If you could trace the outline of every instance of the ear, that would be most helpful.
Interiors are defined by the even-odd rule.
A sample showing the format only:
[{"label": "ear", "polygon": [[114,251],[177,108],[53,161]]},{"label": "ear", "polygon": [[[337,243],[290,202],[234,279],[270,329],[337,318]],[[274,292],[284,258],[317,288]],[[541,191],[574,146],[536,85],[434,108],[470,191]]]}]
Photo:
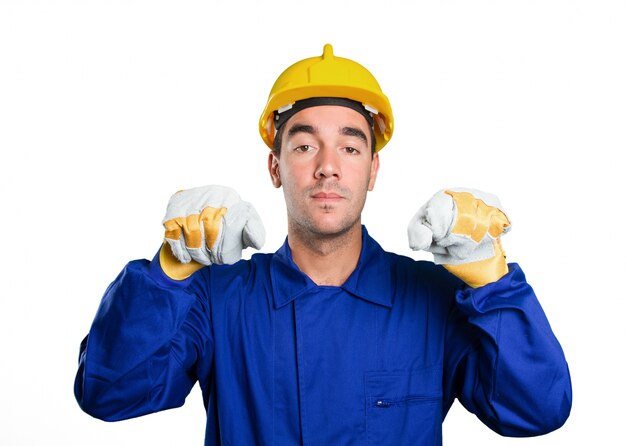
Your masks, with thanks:
[{"label": "ear", "polygon": [[378,172],[380,163],[378,153],[375,153],[372,158],[372,161],[370,171],[370,176],[368,186],[368,191],[373,191]]},{"label": "ear", "polygon": [[272,183],[276,188],[280,188],[282,184],[280,179],[279,162],[279,155],[275,152],[271,150],[268,160],[268,168]]}]

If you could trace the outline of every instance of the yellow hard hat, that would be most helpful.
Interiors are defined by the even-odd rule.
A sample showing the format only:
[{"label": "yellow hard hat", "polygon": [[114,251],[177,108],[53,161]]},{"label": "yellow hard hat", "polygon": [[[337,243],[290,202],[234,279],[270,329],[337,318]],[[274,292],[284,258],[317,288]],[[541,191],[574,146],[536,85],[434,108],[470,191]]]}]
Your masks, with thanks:
[{"label": "yellow hard hat", "polygon": [[292,65],[283,72],[275,82],[269,95],[267,103],[259,121],[259,130],[262,138],[268,147],[272,148],[275,132],[274,119],[275,113],[290,107],[297,101],[312,98],[325,97],[344,98],[359,102],[372,114],[376,141],[376,151],[381,150],[390,139],[393,132],[393,118],[391,106],[388,99],[381,89],[375,78],[365,67],[349,59],[334,56],[332,46],[326,43],[322,56],[304,59]]}]

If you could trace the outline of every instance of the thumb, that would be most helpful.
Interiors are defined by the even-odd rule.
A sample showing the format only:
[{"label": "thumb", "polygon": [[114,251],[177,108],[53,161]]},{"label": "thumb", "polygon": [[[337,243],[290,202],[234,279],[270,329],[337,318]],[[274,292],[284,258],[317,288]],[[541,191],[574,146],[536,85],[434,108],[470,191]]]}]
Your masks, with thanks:
[{"label": "thumb", "polygon": [[415,251],[424,250],[431,246],[433,238],[433,232],[430,227],[425,225],[425,209],[423,206],[411,220],[408,226],[408,236],[410,248]]},{"label": "thumb", "polygon": [[245,203],[248,211],[248,217],[243,230],[242,236],[244,249],[246,247],[252,247],[258,250],[262,247],[265,242],[265,230],[262,221],[255,208],[249,203]]}]

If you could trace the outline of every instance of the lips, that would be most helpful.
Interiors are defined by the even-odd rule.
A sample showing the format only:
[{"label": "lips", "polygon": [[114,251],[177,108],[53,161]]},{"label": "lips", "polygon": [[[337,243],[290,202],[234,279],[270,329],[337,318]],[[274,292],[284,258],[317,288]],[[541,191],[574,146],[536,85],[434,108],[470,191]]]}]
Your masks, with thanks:
[{"label": "lips", "polygon": [[332,192],[319,192],[314,194],[311,196],[315,199],[329,199],[327,200],[339,199],[344,198],[340,195]]}]

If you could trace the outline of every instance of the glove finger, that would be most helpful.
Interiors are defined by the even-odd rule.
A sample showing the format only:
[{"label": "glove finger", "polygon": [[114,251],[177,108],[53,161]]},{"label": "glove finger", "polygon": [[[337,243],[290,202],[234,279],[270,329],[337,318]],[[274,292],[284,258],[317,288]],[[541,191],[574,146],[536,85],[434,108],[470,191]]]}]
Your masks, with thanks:
[{"label": "glove finger", "polygon": [[227,264],[235,263],[241,259],[243,249],[250,247],[260,249],[264,243],[265,239],[265,230],[259,215],[250,203],[242,201],[230,209],[228,214],[224,217],[224,231],[225,235],[219,253],[219,262]]},{"label": "glove finger", "polygon": [[182,230],[183,220],[182,218],[175,218],[162,222],[165,229],[165,238],[173,240],[179,240],[182,234]]},{"label": "glove finger", "polygon": [[219,208],[207,207],[202,210],[200,217],[202,224],[204,235],[205,245],[208,250],[213,250],[222,232],[222,221],[223,217],[227,212],[227,208],[223,207]]},{"label": "glove finger", "polygon": [[248,216],[243,231],[243,248],[252,247],[258,250],[265,244],[265,229],[261,219],[256,210],[250,203],[245,203],[248,211]]},{"label": "glove finger", "polygon": [[425,224],[429,226],[433,233],[433,239],[435,243],[449,235],[454,218],[454,200],[448,195],[440,191],[432,197],[430,201],[427,203],[425,211]]},{"label": "glove finger", "polygon": [[499,209],[495,209],[491,217],[490,223],[488,231],[489,235],[493,238],[497,238],[504,233],[507,232],[511,225],[510,221],[506,215]]},{"label": "glove finger", "polygon": [[173,254],[181,263],[188,263],[191,261],[191,257],[188,251],[184,247],[184,240],[175,240],[168,238],[164,239],[166,240],[170,246]]},{"label": "glove finger", "polygon": [[421,208],[410,221],[407,231],[408,231],[409,245],[411,249],[416,251],[428,249],[432,244],[433,236],[432,230],[424,224],[425,214],[425,208]]},{"label": "glove finger", "polygon": [[434,254],[448,254],[448,251],[446,247],[441,246],[438,244],[432,244],[427,248],[425,248],[425,250]]},{"label": "glove finger", "polygon": [[477,248],[478,244],[469,239],[461,237],[457,237],[454,243],[450,244],[446,247],[447,253],[454,258],[463,259],[469,258],[474,250]]},{"label": "glove finger", "polygon": [[494,246],[494,241],[487,237],[482,243],[476,244],[468,239],[464,239],[464,242],[454,243],[450,245],[446,248],[447,252],[443,253],[434,253],[434,261],[438,264],[460,264],[471,263],[493,257],[495,255]]},{"label": "glove finger", "polygon": [[198,248],[202,246],[203,240],[203,236],[201,228],[198,214],[194,214],[185,216],[183,226],[183,231],[185,238],[185,244],[187,248]]},{"label": "glove finger", "polygon": [[183,218],[183,234],[185,241],[185,247],[191,257],[198,262],[206,265],[211,264],[210,258],[204,242],[204,229],[200,220],[200,214],[192,214]]},{"label": "glove finger", "polygon": [[444,193],[452,197],[455,208],[456,218],[451,233],[461,235],[471,238],[475,243],[480,243],[488,233],[492,239],[497,238],[510,227],[510,222],[505,214],[500,208],[499,200],[495,196],[480,191],[468,190],[446,190]]},{"label": "glove finger", "polygon": [[210,265],[214,262],[211,259],[209,251],[206,248],[204,244],[199,248],[188,248],[187,250],[192,259],[201,264],[206,265]]},{"label": "glove finger", "polygon": [[169,244],[175,257],[182,263],[187,263],[192,259],[184,246],[184,237],[182,228],[184,219],[180,218],[175,218],[162,223],[165,228],[165,239]]},{"label": "glove finger", "polygon": [[[234,263],[240,259],[244,248],[251,245],[245,245],[245,240],[247,236],[245,234],[247,224],[250,219],[250,204],[242,201],[230,208],[228,212],[223,219],[223,231],[224,235],[218,249],[217,255],[219,263]],[[253,237],[257,238],[261,235],[258,231],[258,226],[252,219],[251,228],[255,231]],[[256,244],[260,240],[254,240]]]},{"label": "glove finger", "polygon": [[231,249],[231,250],[218,253],[216,260],[216,264],[229,264],[227,265],[233,264],[239,261],[242,257],[242,249]]},{"label": "glove finger", "polygon": [[[211,251],[216,250],[219,243],[219,239],[221,235],[222,222],[222,216],[227,212],[226,208],[219,208],[205,207],[199,215],[193,215],[186,219],[192,223],[188,226],[188,230],[199,231],[200,237],[199,246],[190,247],[188,242],[187,249],[190,255],[195,261],[204,265],[210,265],[215,263],[215,259]],[[197,218],[197,228],[194,226]],[[198,244],[197,240],[194,240],[194,244]]]},{"label": "glove finger", "polygon": [[434,244],[437,244],[449,234],[454,216],[454,203],[451,197],[440,191],[433,196],[425,205],[420,208],[409,224],[409,243],[411,248],[415,250],[431,250]]}]

